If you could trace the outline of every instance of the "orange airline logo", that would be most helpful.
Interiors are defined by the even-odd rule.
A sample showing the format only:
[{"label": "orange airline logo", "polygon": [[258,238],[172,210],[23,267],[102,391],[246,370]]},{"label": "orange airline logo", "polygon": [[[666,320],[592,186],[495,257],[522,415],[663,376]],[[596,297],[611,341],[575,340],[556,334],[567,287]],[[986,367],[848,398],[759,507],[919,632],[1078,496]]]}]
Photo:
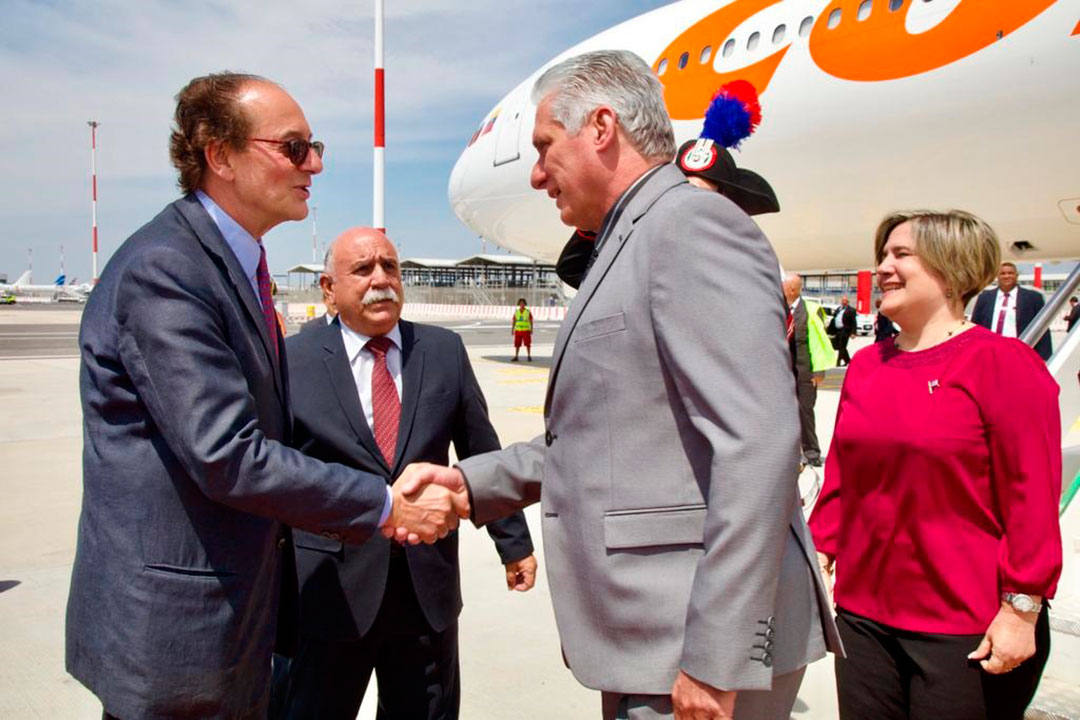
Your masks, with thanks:
[{"label": "orange airline logo", "polygon": [[[979,51],[1018,29],[1053,4],[1055,0],[962,0],[946,17],[928,31],[910,34],[904,24],[912,0],[873,0],[862,20],[858,12],[867,0],[832,0],[817,18],[809,38],[810,53],[815,63],[825,72],[838,78],[856,81],[882,81],[907,77],[940,68]],[[712,60],[735,29],[753,15],[783,0],[737,0],[698,21],[675,39],[652,64],[657,73],[666,59],[665,69],[659,80],[665,85],[665,98],[673,120],[701,119],[713,91],[723,83],[736,79],[748,80],[763,94],[791,44],[737,71],[719,72],[714,69]],[[771,39],[773,26],[760,28],[762,44]],[[708,61],[700,62],[706,45],[715,48]],[[832,29],[827,26],[837,9],[841,12]],[[679,68],[681,54],[689,53],[683,69]],[[796,29],[789,26],[786,37],[794,37]],[[745,47],[746,39],[736,38]]]}]

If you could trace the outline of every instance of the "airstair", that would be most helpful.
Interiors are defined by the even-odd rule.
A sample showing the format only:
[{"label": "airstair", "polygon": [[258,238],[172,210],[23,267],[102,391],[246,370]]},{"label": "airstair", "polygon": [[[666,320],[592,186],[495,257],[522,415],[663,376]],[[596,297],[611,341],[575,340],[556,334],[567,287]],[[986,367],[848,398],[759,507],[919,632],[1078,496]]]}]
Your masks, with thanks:
[{"label": "airstair", "polygon": [[[1051,636],[1051,654],[1037,694],[1025,715],[1026,720],[1080,720],[1080,324],[1076,324],[1048,361],[1048,369],[1059,384],[1062,429],[1063,477],[1060,517],[1063,551],[1063,570],[1056,597],[1051,602],[1050,614]],[[1080,287],[1080,263],[1020,337],[1031,346],[1047,332],[1052,321],[1063,313],[1069,299]]]}]

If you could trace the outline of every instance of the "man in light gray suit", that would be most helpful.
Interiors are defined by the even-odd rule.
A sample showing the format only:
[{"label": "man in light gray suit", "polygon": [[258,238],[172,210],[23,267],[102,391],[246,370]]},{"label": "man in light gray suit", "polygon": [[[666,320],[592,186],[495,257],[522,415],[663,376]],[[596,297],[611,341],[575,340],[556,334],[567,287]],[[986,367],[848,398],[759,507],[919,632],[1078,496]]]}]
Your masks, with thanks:
[{"label": "man in light gray suit", "polygon": [[676,150],[659,83],[636,54],[603,50],[572,58],[546,71],[532,89],[537,108],[533,142],[539,154],[531,183],[554,199],[566,225],[597,231],[595,256],[556,340],[545,406],[546,433],[535,440],[464,460],[454,470],[426,464],[406,469],[403,491],[434,481],[470,494],[473,521],[481,525],[540,499],[549,581],[566,662],[582,684],[602,691],[604,718],[788,718],[807,663],[839,646],[810,536],[798,505],[796,478],[799,430],[793,377],[785,339],[786,306],[780,287],[777,259],[757,226],[729,198],[693,187],[670,161]]}]

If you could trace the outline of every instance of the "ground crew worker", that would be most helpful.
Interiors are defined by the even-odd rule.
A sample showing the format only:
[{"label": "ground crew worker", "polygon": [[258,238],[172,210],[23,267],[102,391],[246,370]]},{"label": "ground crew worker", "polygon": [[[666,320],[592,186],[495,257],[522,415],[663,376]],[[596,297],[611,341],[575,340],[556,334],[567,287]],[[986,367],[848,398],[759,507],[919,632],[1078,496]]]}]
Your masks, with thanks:
[{"label": "ground crew worker", "polygon": [[514,313],[512,323],[512,332],[514,340],[514,356],[511,361],[518,361],[521,347],[523,343],[527,352],[527,359],[531,363],[531,340],[533,325],[531,312],[527,307],[527,301],[521,297],[518,301],[518,306]]}]

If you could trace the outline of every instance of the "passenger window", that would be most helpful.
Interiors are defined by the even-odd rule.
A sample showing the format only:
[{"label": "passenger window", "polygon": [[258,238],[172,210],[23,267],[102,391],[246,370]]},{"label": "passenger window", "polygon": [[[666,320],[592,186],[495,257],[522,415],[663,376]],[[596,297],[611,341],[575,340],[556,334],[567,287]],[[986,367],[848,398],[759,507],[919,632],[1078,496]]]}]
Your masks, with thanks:
[{"label": "passenger window", "polygon": [[889,7],[890,11],[895,12],[899,10],[903,7],[904,0],[889,0]]},{"label": "passenger window", "polygon": [[708,62],[712,54],[712,50],[711,46],[705,46],[702,50],[700,56],[699,61],[702,65]]},{"label": "passenger window", "polygon": [[723,57],[726,58],[730,57],[733,53],[735,48],[736,42],[734,38],[728,39],[723,47],[722,54]]},{"label": "passenger window", "polygon": [[773,34],[772,39],[773,44],[776,45],[780,44],[784,39],[786,32],[786,25],[782,24],[776,27]]},{"label": "passenger window", "polygon": [[680,57],[678,63],[678,69],[681,70],[685,68],[688,62],[689,54],[685,51]]},{"label": "passenger window", "polygon": [[749,37],[747,43],[747,50],[752,51],[756,49],[759,43],[760,39],[760,33],[755,31]]},{"label": "passenger window", "polygon": [[800,25],[798,33],[800,37],[804,38],[808,36],[812,29],[814,21],[813,17],[809,16],[803,19]]},{"label": "passenger window", "polygon": [[663,58],[658,65],[657,70],[657,75],[660,76],[664,75],[667,69],[668,63],[667,58]]},{"label": "passenger window", "polygon": [[857,21],[863,21],[870,16],[872,9],[872,0],[863,0],[858,9],[857,14]]},{"label": "passenger window", "polygon": [[827,29],[833,29],[838,26],[841,20],[842,12],[841,8],[835,8],[830,14],[828,18],[827,25]]}]

